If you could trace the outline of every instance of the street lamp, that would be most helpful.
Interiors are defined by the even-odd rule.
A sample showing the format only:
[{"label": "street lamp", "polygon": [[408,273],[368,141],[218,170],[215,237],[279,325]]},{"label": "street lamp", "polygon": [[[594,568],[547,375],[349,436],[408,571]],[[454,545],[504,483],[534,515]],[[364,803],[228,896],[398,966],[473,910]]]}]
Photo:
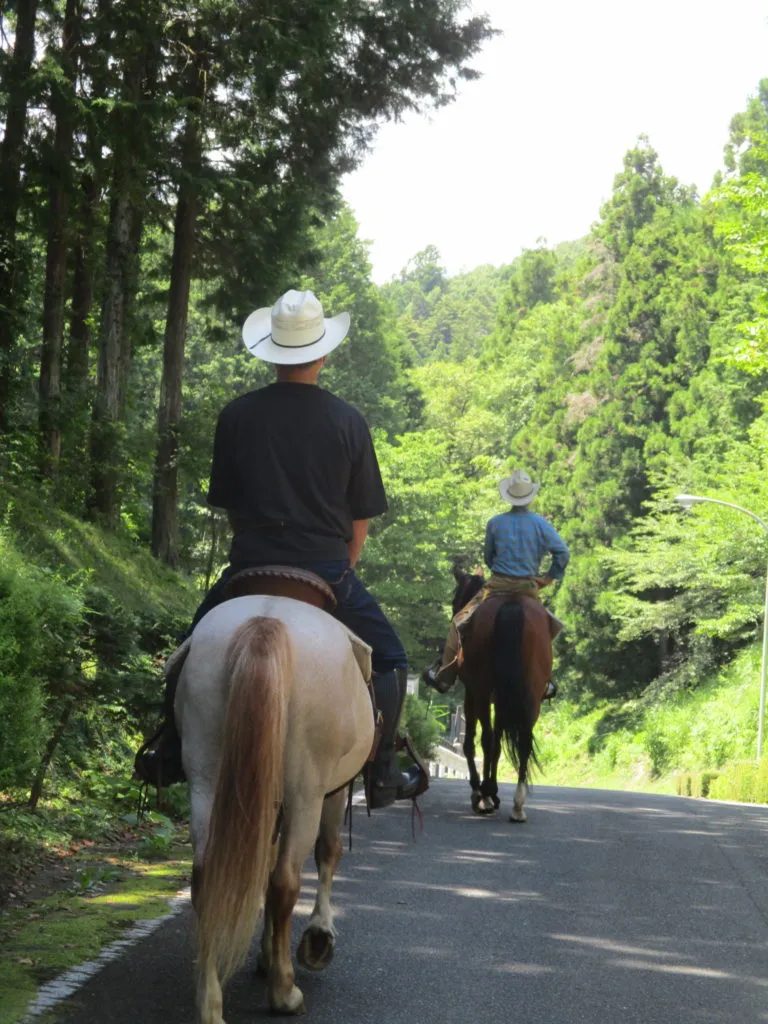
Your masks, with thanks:
[{"label": "street lamp", "polygon": [[[766,694],[766,674],[768,666],[768,572],[767,570],[764,605],[760,695],[758,717],[757,760],[759,761],[762,755]],[[675,500],[683,509],[689,509],[696,503],[710,503],[727,507],[744,513],[760,524],[764,531],[768,534],[768,524],[760,517],[746,508],[736,504],[718,499],[688,494],[681,494],[676,496]]]}]

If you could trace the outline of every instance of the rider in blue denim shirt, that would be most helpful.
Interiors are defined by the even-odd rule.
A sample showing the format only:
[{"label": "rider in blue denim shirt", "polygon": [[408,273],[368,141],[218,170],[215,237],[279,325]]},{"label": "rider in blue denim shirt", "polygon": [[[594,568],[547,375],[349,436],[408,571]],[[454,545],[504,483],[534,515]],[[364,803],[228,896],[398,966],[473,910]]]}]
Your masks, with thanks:
[{"label": "rider in blue denim shirt", "polygon": [[[533,482],[528,474],[517,469],[511,476],[501,481],[499,487],[502,498],[510,503],[510,509],[491,518],[486,525],[484,556],[486,564],[491,571],[491,578],[478,594],[473,598],[453,617],[442,656],[421,675],[425,683],[444,693],[454,684],[459,668],[461,640],[459,629],[467,622],[478,605],[490,594],[506,593],[511,594],[522,593],[538,598],[540,588],[562,579],[569,560],[569,549],[554,527],[543,517],[531,511],[528,507],[538,493],[540,485]],[[552,555],[550,564],[541,576],[539,567],[547,553]],[[552,616],[552,636],[557,635],[563,625]],[[556,686],[550,681],[545,697],[553,697],[556,692]]]},{"label": "rider in blue denim shirt", "polygon": [[493,573],[516,578],[537,577],[543,557],[549,552],[553,556],[545,576],[554,581],[562,579],[569,559],[568,547],[551,524],[543,517],[531,511],[526,506],[512,506],[510,510],[495,516],[487,523],[484,550],[485,563]]}]

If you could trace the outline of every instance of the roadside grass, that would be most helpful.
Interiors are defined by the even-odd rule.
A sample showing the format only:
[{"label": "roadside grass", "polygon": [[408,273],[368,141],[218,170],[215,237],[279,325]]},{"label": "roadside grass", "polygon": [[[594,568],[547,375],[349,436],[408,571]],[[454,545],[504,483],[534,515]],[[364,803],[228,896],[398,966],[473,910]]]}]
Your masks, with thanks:
[{"label": "roadside grass", "polygon": [[[92,959],[136,921],[153,919],[167,912],[168,902],[187,883],[191,873],[191,847],[184,839],[187,827],[175,825],[157,813],[146,824],[128,826],[105,842],[70,840],[69,847],[50,845],[47,859],[38,863],[38,869],[0,912],[0,945],[5,953],[0,968],[0,1024],[14,1024],[21,1019],[39,987],[67,969]],[[49,841],[56,833],[51,824],[48,833]]]},{"label": "roadside grass", "polygon": [[146,546],[131,536],[130,524],[124,524],[120,532],[105,531],[63,511],[50,501],[44,491],[37,493],[3,482],[0,488],[0,528],[6,531],[15,548],[36,565],[53,567],[65,575],[84,574],[93,586],[120,597],[121,605],[131,613],[146,615],[148,609],[161,609],[164,617],[186,622],[200,597],[194,582],[164,565],[151,555]]},{"label": "roadside grass", "polygon": [[[574,704],[561,697],[543,708],[535,733],[542,768],[533,775],[533,782],[554,785],[628,789],[673,794],[679,791],[678,778],[681,773],[706,774],[717,773],[718,778],[709,795],[727,799],[765,799],[761,782],[764,773],[742,767],[754,764],[758,720],[760,652],[756,647],[744,651],[715,676],[701,681],[695,690],[671,687],[635,701]],[[511,782],[517,777],[511,765],[502,757],[499,778]]]},{"label": "roadside grass", "polygon": [[[109,788],[113,801],[94,800],[69,787],[41,804],[35,812],[12,803],[8,794],[0,800],[0,946],[4,953],[0,969],[0,1024],[13,1024],[20,1019],[41,985],[66,970],[91,958],[135,921],[154,918],[166,912],[168,900],[186,883],[191,871],[191,849],[186,841],[187,824],[152,810],[140,824],[133,811],[139,794],[134,783],[119,779]],[[174,787],[169,793],[169,808],[182,820],[187,808],[186,787]]]}]

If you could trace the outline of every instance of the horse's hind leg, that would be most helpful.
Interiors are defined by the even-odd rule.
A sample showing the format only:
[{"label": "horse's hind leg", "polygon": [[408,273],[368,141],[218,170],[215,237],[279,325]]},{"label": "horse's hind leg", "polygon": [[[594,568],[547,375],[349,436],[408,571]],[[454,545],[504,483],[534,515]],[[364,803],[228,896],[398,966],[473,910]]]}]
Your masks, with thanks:
[{"label": "horse's hind leg", "polygon": [[324,969],[330,964],[334,954],[335,936],[331,903],[331,890],[334,874],[342,855],[340,828],[347,792],[346,787],[324,800],[319,832],[315,847],[315,859],[319,881],[314,909],[308,925],[301,938],[297,952],[297,960],[306,968],[317,971]]},{"label": "horse's hind leg", "polygon": [[491,720],[490,703],[484,708],[480,716],[481,726],[481,741],[483,752],[483,780],[480,786],[480,799],[476,808],[477,812],[481,814],[491,814],[498,808],[497,787],[495,772],[495,767],[498,756],[497,750],[498,742],[495,729]]},{"label": "horse's hind leg", "polygon": [[[193,778],[190,783],[191,797],[191,829],[193,849],[192,890],[192,903],[196,910],[199,906],[200,895],[204,882],[204,857],[213,798],[212,788],[208,785],[202,784]],[[212,960],[208,958],[205,962],[198,960],[196,990],[197,1019],[200,1024],[223,1024],[223,1000],[222,989],[216,968]]]},{"label": "horse's hind leg", "polygon": [[303,802],[298,799],[287,808],[282,827],[277,862],[271,876],[267,898],[272,935],[271,955],[268,971],[268,994],[270,1007],[273,1011],[286,1014],[300,1014],[305,1012],[303,994],[294,982],[294,972],[291,956],[291,918],[299,894],[301,868],[317,836],[322,806],[321,799]]},{"label": "horse's hind leg", "polygon": [[[256,973],[263,976],[268,976],[272,958],[272,946],[273,926],[271,905],[267,893],[265,900],[263,915],[263,926],[259,952],[256,965]],[[279,847],[277,840],[273,845],[273,855],[271,872],[273,872],[276,864],[277,854]]]},{"label": "horse's hind leg", "polygon": [[528,791],[527,776],[528,762],[532,751],[533,739],[533,730],[531,726],[521,730],[518,779],[514,798],[513,809],[509,820],[513,822],[522,823],[526,821],[527,817],[524,806]]}]

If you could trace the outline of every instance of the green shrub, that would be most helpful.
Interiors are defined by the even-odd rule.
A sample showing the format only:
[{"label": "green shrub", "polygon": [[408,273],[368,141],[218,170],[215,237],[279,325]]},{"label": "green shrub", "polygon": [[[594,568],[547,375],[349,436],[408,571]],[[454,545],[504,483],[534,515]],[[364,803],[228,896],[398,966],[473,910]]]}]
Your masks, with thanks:
[{"label": "green shrub", "polygon": [[658,778],[671,766],[672,754],[667,738],[657,732],[646,732],[643,736],[643,745],[649,757],[652,777]]},{"label": "green shrub", "polygon": [[705,798],[709,796],[712,785],[715,780],[719,778],[719,772],[702,772],[700,778],[700,796]]},{"label": "green shrub", "polygon": [[27,785],[51,730],[51,721],[58,719],[58,705],[64,695],[72,691],[80,672],[80,640],[84,627],[85,612],[81,580],[66,580],[27,563],[0,532],[0,789]]},{"label": "green shrub", "polygon": [[434,748],[445,731],[441,721],[443,709],[430,706],[427,702],[415,695],[409,694],[406,698],[403,716],[403,721],[415,748],[424,759],[431,759],[434,754]]},{"label": "green shrub", "polygon": [[678,796],[692,796],[692,778],[690,773],[680,773],[675,778],[676,791]]},{"label": "green shrub", "polygon": [[130,802],[133,752],[140,734],[155,725],[162,700],[162,656],[173,648],[176,637],[187,624],[197,598],[190,583],[159,564],[122,534],[108,532],[64,514],[42,493],[26,493],[3,482],[0,486],[0,789],[17,798],[19,790],[46,796],[76,792],[104,805]]},{"label": "green shrub", "polygon": [[726,766],[721,773],[712,779],[708,794],[711,798],[752,803],[768,803],[768,756],[758,764],[753,762],[739,762]]}]

